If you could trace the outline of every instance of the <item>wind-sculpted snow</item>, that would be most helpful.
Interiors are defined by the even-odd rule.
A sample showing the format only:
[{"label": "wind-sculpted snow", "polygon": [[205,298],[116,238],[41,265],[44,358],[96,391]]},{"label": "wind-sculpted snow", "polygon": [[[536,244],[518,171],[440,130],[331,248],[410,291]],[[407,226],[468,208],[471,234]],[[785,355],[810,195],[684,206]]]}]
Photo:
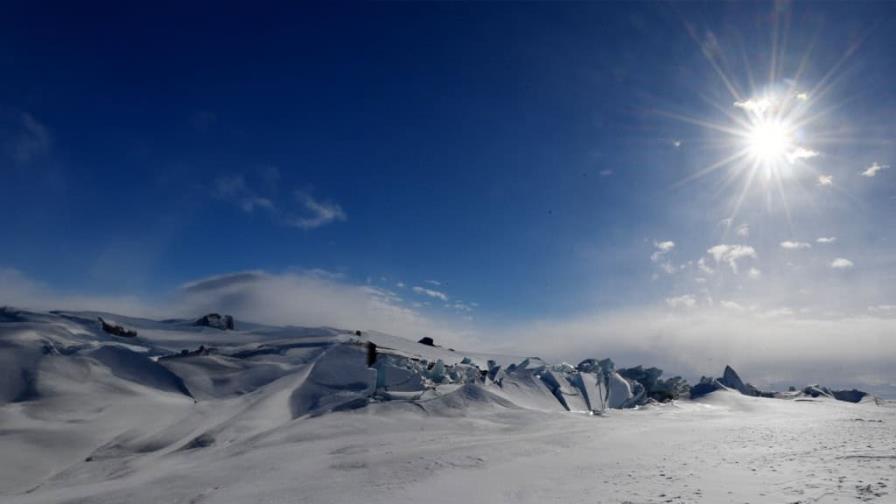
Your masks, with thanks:
[{"label": "wind-sculpted snow", "polygon": [[[657,399],[686,398],[687,384],[678,377],[662,380],[660,369],[639,367],[618,370],[610,359],[585,359],[575,366],[567,363],[550,364],[538,358],[479,354],[431,346],[379,333],[320,328],[277,327],[239,322],[233,331],[195,325],[195,319],[155,321],[100,313],[37,313],[0,308],[0,465],[0,495],[10,496],[10,502],[177,502],[193,485],[184,481],[172,487],[162,483],[135,499],[127,487],[151,480],[159,469],[202,460],[213,463],[250,458],[282,444],[304,443],[318,436],[352,435],[400,417],[402,422],[481,422],[529,422],[570,416],[579,418],[647,405],[644,415],[658,407]],[[815,385],[785,397],[819,401],[841,399],[856,402],[866,397],[860,391],[835,391]],[[706,379],[706,387],[727,395],[736,390],[753,396],[754,387],[744,384],[730,367],[720,379]],[[135,331],[138,336],[119,336],[104,330],[99,317]],[[728,408],[754,412],[761,404],[729,400]],[[461,456],[444,464],[463,466],[480,462]],[[254,495],[221,502],[254,502]],[[313,434],[298,425],[319,425]],[[316,424],[321,416],[342,420]],[[709,408],[720,401],[700,399]],[[301,449],[288,457],[305,457]]]}]

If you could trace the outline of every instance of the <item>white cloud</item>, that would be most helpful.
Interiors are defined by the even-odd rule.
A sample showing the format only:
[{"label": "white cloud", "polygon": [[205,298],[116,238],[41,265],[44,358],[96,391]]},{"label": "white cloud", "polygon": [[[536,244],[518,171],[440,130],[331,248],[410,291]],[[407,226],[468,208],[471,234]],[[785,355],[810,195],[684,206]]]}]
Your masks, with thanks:
[{"label": "white cloud", "polygon": [[773,106],[773,104],[771,100],[767,98],[761,98],[759,99],[749,99],[745,101],[737,101],[733,103],[734,107],[744,109],[745,111],[753,113],[757,115],[761,115]]},{"label": "white cloud", "polygon": [[688,294],[679,296],[666,298],[665,301],[668,306],[674,308],[691,308],[696,307],[697,301],[694,295]]},{"label": "white cloud", "polygon": [[656,242],[655,240],[654,245],[655,249],[656,249],[650,257],[652,262],[656,262],[660,261],[663,257],[674,249],[675,245],[674,241],[668,241]]},{"label": "white cloud", "polygon": [[399,288],[405,288],[406,286],[406,284],[402,282],[398,282],[394,285]]},{"label": "white cloud", "polygon": [[439,291],[426,288],[419,286],[415,286],[411,289],[417,294],[439,299],[443,301],[448,301],[448,296],[444,293]]},{"label": "white cloud", "polygon": [[745,224],[741,224],[736,230],[736,234],[740,237],[746,238],[749,237],[750,231],[749,225]]},{"label": "white cloud", "polygon": [[837,238],[832,236],[833,237],[821,237],[817,238],[816,242],[818,243],[827,244],[833,243],[835,242]]},{"label": "white cloud", "polygon": [[820,154],[816,151],[815,151],[802,147],[797,147],[789,153],[787,153],[786,157],[789,163],[793,163],[798,160],[814,158]]},{"label": "white cloud", "polygon": [[794,250],[799,249],[807,249],[811,248],[811,244],[806,242],[790,241],[784,241],[780,243],[781,248],[788,249]]},{"label": "white cloud", "polygon": [[830,267],[837,269],[849,269],[854,267],[854,263],[848,259],[844,258],[836,258],[831,262]]},{"label": "white cloud", "polygon": [[674,248],[676,244],[672,241],[668,241],[656,242],[655,240],[654,245],[655,251],[651,254],[650,259],[653,263],[658,263],[660,268],[667,274],[673,274],[676,270],[675,266],[668,260],[666,260],[666,255],[670,253]]},{"label": "white cloud", "polygon": [[424,282],[429,284],[437,286],[441,286],[443,284],[439,281],[435,280],[425,280]]},{"label": "white cloud", "polygon": [[880,305],[868,306],[868,311],[872,313],[882,313],[887,314],[892,313],[896,313],[896,305],[890,304],[882,304]]},{"label": "white cloud", "polygon": [[832,187],[833,185],[833,176],[831,175],[819,175],[817,179],[818,181],[818,185],[828,187]]},{"label": "white cloud", "polygon": [[809,98],[808,94],[804,92],[803,92],[796,94],[796,98],[801,101],[807,101]]},{"label": "white cloud", "polygon": [[304,210],[303,215],[287,217],[286,221],[288,225],[307,230],[313,229],[338,221],[344,221],[348,218],[345,213],[339,205],[331,202],[325,202],[316,200],[309,194],[298,190],[295,194],[296,200],[303,206]]},{"label": "white cloud", "polygon": [[676,148],[680,148],[682,144],[682,141],[680,140],[674,140],[672,143],[672,145]]},{"label": "white cloud", "polygon": [[599,172],[599,175],[602,177],[606,177],[612,175],[614,172],[612,170],[608,169],[604,169]]},{"label": "white cloud", "polygon": [[722,263],[728,264],[734,273],[738,274],[738,266],[737,261],[741,259],[750,258],[756,259],[758,257],[753,247],[745,245],[738,245],[720,244],[712,247],[707,251],[714,259],[717,264]]},{"label": "white cloud", "polygon": [[861,175],[867,177],[875,177],[878,172],[884,169],[888,169],[890,165],[882,165],[875,161],[862,172],[861,171]]},{"label": "white cloud", "polygon": [[761,277],[761,275],[762,275],[760,270],[752,266],[748,272],[749,277],[753,279],[757,279]]}]

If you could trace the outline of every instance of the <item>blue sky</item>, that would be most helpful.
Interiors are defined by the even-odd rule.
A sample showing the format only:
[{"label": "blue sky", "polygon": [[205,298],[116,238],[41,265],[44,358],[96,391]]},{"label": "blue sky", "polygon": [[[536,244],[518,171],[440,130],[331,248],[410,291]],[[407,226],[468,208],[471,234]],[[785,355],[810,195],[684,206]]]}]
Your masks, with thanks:
[{"label": "blue sky", "polygon": [[[49,4],[7,6],[0,28],[0,211],[5,217],[0,259],[9,304],[88,304],[87,299],[132,300],[132,311],[173,306],[201,282],[247,271],[279,286],[287,323],[333,323],[372,296],[384,313],[350,322],[410,334],[438,331],[491,343],[539,346],[534,326],[577,349],[603,348],[595,326],[624,328],[629,320],[657,322],[632,332],[631,339],[644,342],[673,332],[688,342],[687,327],[761,326],[772,341],[806,323],[822,324],[837,348],[848,343],[856,319],[868,325],[869,354],[893,350],[889,335],[896,309],[894,145],[896,9],[887,3],[766,5],[745,4],[437,4],[268,5],[239,10],[213,5],[75,7]],[[756,151],[754,128],[774,115],[788,131],[786,145],[773,144],[771,154]],[[255,318],[274,315],[245,309],[229,294],[214,301]],[[313,311],[292,310],[307,297],[331,300]],[[702,169],[743,149],[745,156],[699,176]],[[677,317],[681,330],[662,329],[661,317]],[[718,363],[712,361],[671,364],[695,370]],[[760,110],[763,99],[771,99],[776,113]],[[618,348],[639,356],[638,345]]]}]

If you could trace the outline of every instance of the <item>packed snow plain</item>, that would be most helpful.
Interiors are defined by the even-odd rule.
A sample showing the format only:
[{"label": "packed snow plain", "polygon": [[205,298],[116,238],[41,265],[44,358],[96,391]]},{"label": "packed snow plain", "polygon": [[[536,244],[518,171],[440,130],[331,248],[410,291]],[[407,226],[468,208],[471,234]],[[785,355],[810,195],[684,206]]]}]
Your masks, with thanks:
[{"label": "packed snow plain", "polygon": [[[637,391],[604,363],[589,360],[579,366],[549,365],[536,359],[478,354],[425,345],[385,334],[322,328],[275,327],[237,322],[236,331],[196,326],[192,320],[155,321],[87,312],[31,312],[6,308],[0,311],[0,503],[207,503],[462,502],[469,499],[503,502],[684,503],[779,503],[896,502],[896,403],[874,399],[853,403],[795,393],[783,398],[752,397],[724,388],[694,400],[682,399],[661,403],[637,401]],[[119,337],[102,330],[98,317],[137,331],[137,337]],[[369,341],[378,349],[371,364]]]}]

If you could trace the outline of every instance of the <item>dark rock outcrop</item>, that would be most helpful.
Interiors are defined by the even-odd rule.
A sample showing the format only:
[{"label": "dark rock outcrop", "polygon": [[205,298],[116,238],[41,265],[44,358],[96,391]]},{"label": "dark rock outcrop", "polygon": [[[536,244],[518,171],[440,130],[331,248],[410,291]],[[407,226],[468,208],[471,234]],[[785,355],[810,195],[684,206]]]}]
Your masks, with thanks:
[{"label": "dark rock outcrop", "polygon": [[849,390],[833,390],[827,387],[815,384],[805,387],[802,391],[803,395],[815,398],[822,397],[826,397],[842,401],[857,403],[870,394],[866,392],[855,389]]},{"label": "dark rock outcrop", "polygon": [[728,389],[737,391],[744,395],[756,397],[775,397],[775,393],[763,391],[748,383],[745,383],[731,366],[726,366],[722,378],[702,377],[699,383],[692,388],[690,393],[692,398],[700,397],[716,390],[724,389]]},{"label": "dark rock outcrop", "polygon": [[429,346],[435,346],[433,338],[429,337],[422,337],[418,342],[418,343]]},{"label": "dark rock outcrop", "polygon": [[644,369],[641,365],[631,368],[619,369],[618,373],[629,381],[639,383],[643,388],[646,399],[651,399],[656,401],[663,402],[688,396],[690,392],[690,387],[684,379],[679,376],[672,377],[667,380],[663,380],[659,377],[664,373],[661,369],[654,367]]},{"label": "dark rock outcrop", "polygon": [[717,390],[720,390],[726,388],[717,379],[710,377],[703,376],[698,383],[691,387],[690,394],[691,399],[701,397]]},{"label": "dark rock outcrop", "polygon": [[158,360],[163,360],[188,357],[206,356],[217,353],[217,349],[212,347],[205,347],[204,345],[200,345],[197,349],[193,350],[186,349],[182,349],[180,353],[168,355],[160,356]]},{"label": "dark rock outcrop", "polygon": [[110,322],[105,321],[102,317],[98,317],[98,319],[101,324],[103,331],[110,334],[121,337],[137,337],[137,330],[127,329],[121,325]]},{"label": "dark rock outcrop", "polygon": [[834,398],[838,400],[856,403],[860,402],[862,399],[869,395],[867,392],[862,391],[855,389],[850,390],[836,390],[832,391]]},{"label": "dark rock outcrop", "polygon": [[222,330],[234,330],[234,318],[230,315],[221,315],[217,313],[211,313],[206,315],[205,315],[194,322],[194,326],[210,327]]}]

